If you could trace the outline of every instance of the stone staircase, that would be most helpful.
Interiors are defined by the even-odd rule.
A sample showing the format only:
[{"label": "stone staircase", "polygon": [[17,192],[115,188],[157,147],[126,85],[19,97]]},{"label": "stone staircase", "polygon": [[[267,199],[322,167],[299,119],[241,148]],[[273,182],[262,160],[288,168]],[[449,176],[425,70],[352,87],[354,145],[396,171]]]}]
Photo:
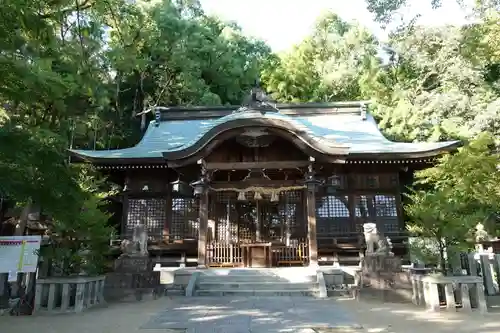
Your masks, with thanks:
[{"label": "stone staircase", "polygon": [[319,296],[319,291],[320,287],[316,272],[306,268],[296,268],[284,269],[214,269],[205,271],[200,274],[197,279],[194,291],[194,296],[233,296],[237,295],[242,296]]}]

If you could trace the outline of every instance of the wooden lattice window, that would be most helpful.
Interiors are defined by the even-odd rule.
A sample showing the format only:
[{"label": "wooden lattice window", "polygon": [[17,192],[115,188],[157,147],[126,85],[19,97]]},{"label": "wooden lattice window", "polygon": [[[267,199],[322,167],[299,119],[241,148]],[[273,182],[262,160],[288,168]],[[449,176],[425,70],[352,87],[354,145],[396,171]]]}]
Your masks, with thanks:
[{"label": "wooden lattice window", "polygon": [[238,222],[236,210],[237,197],[235,192],[218,192],[211,197],[209,217],[209,228],[213,228],[210,231],[214,236],[216,240],[229,243],[238,241]]},{"label": "wooden lattice window", "polygon": [[316,197],[316,208],[317,230],[318,236],[322,236],[336,234],[349,233],[353,231],[352,229],[348,204],[348,196],[342,196],[326,195],[321,197]]},{"label": "wooden lattice window", "polygon": [[303,191],[288,191],[290,192],[285,192],[280,195],[279,214],[286,227],[285,228],[289,234],[289,237],[293,239],[304,238],[306,235],[306,224],[304,218],[304,209],[302,195]]},{"label": "wooden lattice window", "polygon": [[396,232],[400,230],[400,228],[397,211],[397,203],[395,195],[360,195],[355,197],[355,215],[358,219],[357,227],[358,231],[361,231],[363,223],[369,222],[373,222],[377,223],[379,229],[384,232]]},{"label": "wooden lattice window", "polygon": [[128,208],[127,221],[125,231],[126,237],[131,237],[135,226],[144,222],[147,227],[149,239],[161,238],[162,236],[164,225],[167,219],[166,208],[166,199],[162,198],[148,198],[146,199],[128,199]]},{"label": "wooden lattice window", "polygon": [[170,235],[173,240],[190,239],[195,239],[198,237],[199,219],[199,207],[198,200],[194,198],[172,198],[172,213],[170,229]]}]

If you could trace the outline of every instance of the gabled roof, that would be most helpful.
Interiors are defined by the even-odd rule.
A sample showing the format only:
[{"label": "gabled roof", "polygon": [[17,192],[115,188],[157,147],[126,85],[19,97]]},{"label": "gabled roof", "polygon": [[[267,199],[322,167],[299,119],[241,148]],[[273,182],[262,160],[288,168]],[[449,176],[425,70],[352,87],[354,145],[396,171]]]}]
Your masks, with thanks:
[{"label": "gabled roof", "polygon": [[348,102],[344,103],[287,105],[277,105],[278,111],[246,110],[237,112],[238,107],[204,108],[175,108],[156,115],[157,120],[151,121],[141,141],[134,147],[111,150],[71,150],[71,154],[95,163],[138,163],[182,159],[201,152],[204,147],[223,133],[233,129],[253,126],[274,128],[301,140],[308,148],[324,155],[344,155],[349,158],[394,159],[431,157],[454,149],[460,145],[460,141],[409,143],[393,142],[385,138],[380,131],[374,118],[366,109],[364,102]]}]

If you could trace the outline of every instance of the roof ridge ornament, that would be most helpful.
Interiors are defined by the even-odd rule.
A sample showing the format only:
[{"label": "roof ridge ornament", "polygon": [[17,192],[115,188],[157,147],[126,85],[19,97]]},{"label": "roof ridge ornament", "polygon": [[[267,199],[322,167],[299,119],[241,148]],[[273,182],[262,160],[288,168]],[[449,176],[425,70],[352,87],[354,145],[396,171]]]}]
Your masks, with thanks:
[{"label": "roof ridge ornament", "polygon": [[260,85],[260,80],[257,78],[254,83],[254,87],[251,88],[249,95],[244,98],[243,102],[241,107],[234,111],[234,113],[237,113],[249,111],[260,111],[263,113],[270,111],[279,112],[275,102],[270,99]]}]

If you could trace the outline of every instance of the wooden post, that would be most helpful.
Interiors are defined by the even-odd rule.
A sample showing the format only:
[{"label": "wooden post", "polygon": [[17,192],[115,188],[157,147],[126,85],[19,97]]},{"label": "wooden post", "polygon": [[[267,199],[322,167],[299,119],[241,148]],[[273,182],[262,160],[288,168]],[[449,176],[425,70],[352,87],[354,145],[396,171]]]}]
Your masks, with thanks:
[{"label": "wooden post", "polygon": [[[166,220],[164,221],[163,232],[161,239],[167,242],[167,243],[171,243],[173,241],[170,237],[170,229],[172,218],[172,202],[173,198],[172,193],[172,188],[169,182],[167,183],[166,204]],[[169,177],[167,179],[170,181]]]},{"label": "wooden post", "polygon": [[260,204],[259,205],[259,200],[256,200],[256,222],[255,220],[256,226],[256,232],[255,237],[256,235],[256,241],[258,242],[262,241],[262,229],[261,231],[262,225],[262,208]]},{"label": "wooden post", "polygon": [[123,239],[126,238],[127,227],[128,221],[129,201],[129,196],[126,192],[122,194],[122,210],[121,227],[121,231],[120,229],[121,235],[119,236]]},{"label": "wooden post", "polygon": [[317,267],[318,265],[317,240],[316,219],[315,196],[315,192],[310,190],[306,190],[307,219],[308,223],[308,233],[309,255],[309,266],[313,267]]},{"label": "wooden post", "polygon": [[208,224],[208,189],[204,189],[204,191],[200,196],[199,219],[199,226],[198,247],[198,268],[206,268],[206,240]]}]

